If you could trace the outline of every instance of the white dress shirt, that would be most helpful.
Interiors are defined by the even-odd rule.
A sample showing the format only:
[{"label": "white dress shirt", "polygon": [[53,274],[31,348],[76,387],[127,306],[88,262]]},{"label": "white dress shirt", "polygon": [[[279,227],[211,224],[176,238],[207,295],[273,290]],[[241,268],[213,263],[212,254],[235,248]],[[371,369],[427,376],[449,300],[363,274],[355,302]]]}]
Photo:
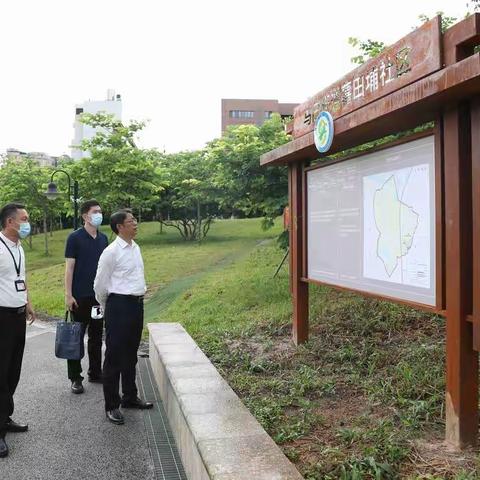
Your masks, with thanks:
[{"label": "white dress shirt", "polygon": [[18,266],[20,262],[20,276],[17,275],[15,265],[11,255],[5,246],[0,240],[0,307],[16,308],[21,307],[27,304],[27,291],[16,292],[15,281],[22,280],[25,282],[25,254],[20,242],[15,243],[10,240],[0,232],[1,237],[12,253]]},{"label": "white dress shirt", "polygon": [[103,252],[100,257],[94,283],[94,288],[96,299],[104,310],[108,295],[113,293],[127,295],[143,296],[146,291],[146,285],[144,275],[144,265],[139,246],[133,240],[130,245],[117,235],[116,240],[109,245]]}]

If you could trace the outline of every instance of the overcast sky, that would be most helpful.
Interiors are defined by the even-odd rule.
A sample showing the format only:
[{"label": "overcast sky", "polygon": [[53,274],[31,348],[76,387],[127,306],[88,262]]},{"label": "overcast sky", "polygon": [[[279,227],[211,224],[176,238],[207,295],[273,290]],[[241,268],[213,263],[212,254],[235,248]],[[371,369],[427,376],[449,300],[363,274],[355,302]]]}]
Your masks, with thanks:
[{"label": "overcast sky", "polygon": [[432,17],[438,10],[461,19],[467,10],[467,0],[404,0],[400,2],[381,0],[235,0],[18,0],[0,2],[1,79],[0,84],[0,152],[13,148],[28,151],[43,151],[52,155],[69,154],[73,135],[74,105],[89,99],[103,100],[109,87],[122,95],[124,111],[123,119],[147,119],[149,123],[140,140],[141,146],[163,148],[168,152],[199,148],[206,142],[220,135],[220,98],[262,98],[301,103],[354,68],[349,59],[356,53],[346,42],[349,36],[393,43],[419,25],[418,16],[422,13]]}]

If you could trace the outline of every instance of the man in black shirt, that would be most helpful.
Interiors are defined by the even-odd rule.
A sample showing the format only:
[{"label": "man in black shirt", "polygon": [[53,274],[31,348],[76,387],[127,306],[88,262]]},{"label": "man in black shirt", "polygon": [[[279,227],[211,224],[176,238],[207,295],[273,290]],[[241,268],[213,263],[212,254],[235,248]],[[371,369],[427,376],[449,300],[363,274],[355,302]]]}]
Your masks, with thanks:
[{"label": "man in black shirt", "polygon": [[[88,345],[89,367],[88,374],[90,382],[101,382],[101,355],[103,324],[103,319],[92,318],[92,307],[97,306],[93,286],[99,259],[102,252],[108,245],[108,238],[98,230],[103,220],[101,207],[96,200],[89,200],[82,204],[80,212],[84,221],[84,227],[70,234],[66,242],[65,255],[66,260],[65,279],[65,296],[67,308],[72,312],[74,321],[82,322],[84,334],[88,326]],[[72,393],[82,394],[84,390],[82,383],[82,369],[80,360],[68,360],[68,377],[72,383],[71,387]]]}]

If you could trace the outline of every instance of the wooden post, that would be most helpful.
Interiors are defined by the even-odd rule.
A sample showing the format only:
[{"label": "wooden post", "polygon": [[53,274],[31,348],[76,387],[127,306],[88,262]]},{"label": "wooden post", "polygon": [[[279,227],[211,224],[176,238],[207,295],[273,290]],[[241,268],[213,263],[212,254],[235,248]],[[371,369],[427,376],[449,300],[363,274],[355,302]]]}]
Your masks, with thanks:
[{"label": "wooden post", "polygon": [[303,209],[303,187],[302,164],[298,162],[294,164],[289,164],[289,191],[290,213],[291,222],[290,227],[290,248],[291,286],[293,305],[293,339],[296,345],[306,342],[308,339],[308,318],[309,314],[308,283],[302,281],[303,248],[304,248],[302,225],[304,212]]},{"label": "wooden post", "polygon": [[476,97],[471,104],[471,130],[472,186],[473,226],[473,293],[473,349],[480,352],[480,97]]},{"label": "wooden post", "polygon": [[292,254],[293,246],[293,234],[292,199],[292,174],[293,168],[291,164],[289,164],[288,169],[288,190],[289,212],[289,266],[289,283],[290,293],[293,300],[293,252]]},{"label": "wooden post", "polygon": [[475,445],[477,440],[478,426],[478,356],[472,347],[472,326],[467,320],[467,316],[472,310],[472,211],[470,121],[468,105],[462,104],[446,111],[443,116],[444,122],[443,134],[444,144],[445,187],[446,295],[447,324],[446,337],[446,441],[458,448]]}]

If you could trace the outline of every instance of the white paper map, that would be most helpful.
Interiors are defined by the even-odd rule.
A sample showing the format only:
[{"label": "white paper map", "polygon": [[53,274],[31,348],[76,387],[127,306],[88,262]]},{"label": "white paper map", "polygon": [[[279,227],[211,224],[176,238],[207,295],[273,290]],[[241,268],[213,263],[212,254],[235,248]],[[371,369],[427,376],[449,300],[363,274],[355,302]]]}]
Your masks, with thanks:
[{"label": "white paper map", "polygon": [[410,167],[363,177],[364,235],[364,277],[384,281],[417,287],[430,288],[430,233],[430,219],[429,164],[422,164]]}]

